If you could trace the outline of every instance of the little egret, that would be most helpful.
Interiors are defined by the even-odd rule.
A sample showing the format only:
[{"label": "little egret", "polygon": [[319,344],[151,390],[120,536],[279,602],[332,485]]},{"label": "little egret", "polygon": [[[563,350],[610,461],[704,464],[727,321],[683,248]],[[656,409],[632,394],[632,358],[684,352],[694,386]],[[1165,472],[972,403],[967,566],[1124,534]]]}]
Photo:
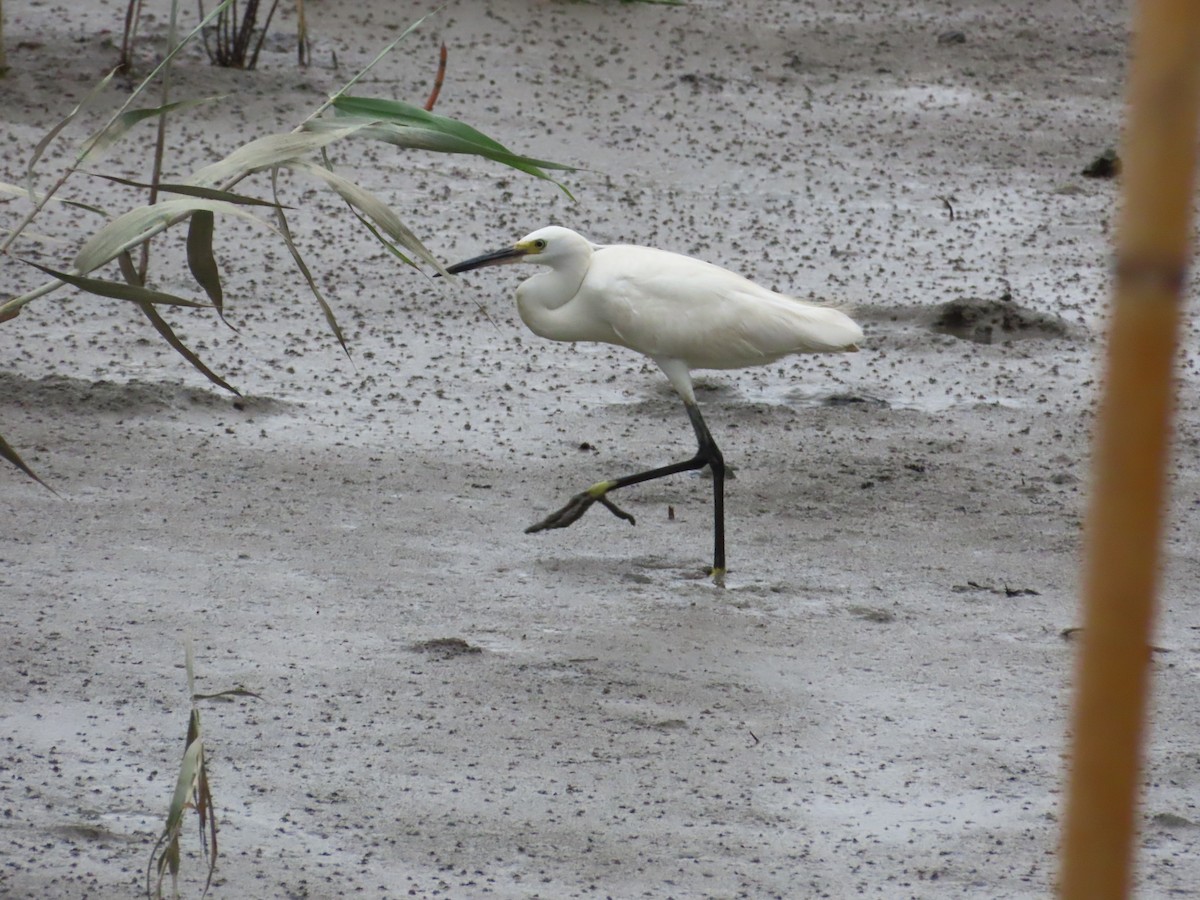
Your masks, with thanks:
[{"label": "little egret", "polygon": [[682,399],[699,445],[692,459],[595,483],[548,517],[526,529],[527,533],[570,526],[596,501],[632,524],[635,518],[617,507],[607,496],[615,490],[685,471],[710,467],[713,476],[714,536],[712,578],[722,584],[726,568],[724,530],[724,460],[699,411],[690,374],[691,369],[734,369],[770,363],[791,354],[854,351],[864,335],[859,325],[838,308],[811,304],[771,291],[721,267],[676,253],[634,245],[596,245],[568,228],[549,226],[533,232],[514,245],[452,265],[446,271],[453,274],[488,266],[530,262],[550,267],[519,284],[516,295],[519,316],[534,333],[550,340],[602,342],[630,348],[654,360]]}]

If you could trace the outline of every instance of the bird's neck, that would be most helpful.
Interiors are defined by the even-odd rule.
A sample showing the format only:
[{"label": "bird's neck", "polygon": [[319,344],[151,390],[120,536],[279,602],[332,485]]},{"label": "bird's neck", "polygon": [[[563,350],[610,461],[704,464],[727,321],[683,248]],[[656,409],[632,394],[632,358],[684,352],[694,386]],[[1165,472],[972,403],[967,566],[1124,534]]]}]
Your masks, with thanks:
[{"label": "bird's neck", "polygon": [[563,309],[578,293],[586,274],[590,258],[589,254],[567,261],[561,261],[553,268],[535,275],[524,282],[519,288],[517,294],[518,311],[525,324],[538,335],[554,340],[577,340],[581,338],[573,334],[571,324],[575,316]]}]

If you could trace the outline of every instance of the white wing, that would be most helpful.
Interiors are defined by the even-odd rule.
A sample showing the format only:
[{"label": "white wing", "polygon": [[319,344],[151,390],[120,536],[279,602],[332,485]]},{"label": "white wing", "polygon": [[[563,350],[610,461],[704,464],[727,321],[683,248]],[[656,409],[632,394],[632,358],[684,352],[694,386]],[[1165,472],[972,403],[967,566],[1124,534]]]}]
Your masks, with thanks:
[{"label": "white wing", "polygon": [[587,305],[596,310],[625,345],[656,359],[673,359],[685,362],[689,368],[735,368],[768,363],[794,352],[834,352],[852,349],[862,338],[861,328],[839,309],[810,304],[768,290],[730,271],[696,259],[656,249],[617,244],[596,250],[581,290]]}]

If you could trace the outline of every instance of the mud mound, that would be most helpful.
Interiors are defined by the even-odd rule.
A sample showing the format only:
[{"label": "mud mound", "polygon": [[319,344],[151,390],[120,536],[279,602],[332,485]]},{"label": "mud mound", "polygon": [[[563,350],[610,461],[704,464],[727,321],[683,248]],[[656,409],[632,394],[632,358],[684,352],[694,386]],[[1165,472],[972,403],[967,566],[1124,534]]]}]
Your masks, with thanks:
[{"label": "mud mound", "polygon": [[982,344],[1016,340],[1061,338],[1074,336],[1074,328],[1060,317],[1026,309],[1007,298],[999,299],[963,298],[944,303],[930,310],[928,325],[931,331]]},{"label": "mud mound", "polygon": [[52,409],[64,411],[79,410],[119,414],[152,413],[163,410],[194,407],[223,408],[231,405],[238,409],[250,409],[263,414],[282,411],[287,404],[270,398],[252,397],[234,397],[215,390],[196,388],[175,383],[94,381],[58,375],[32,379],[9,372],[0,372],[0,404],[45,410]]}]

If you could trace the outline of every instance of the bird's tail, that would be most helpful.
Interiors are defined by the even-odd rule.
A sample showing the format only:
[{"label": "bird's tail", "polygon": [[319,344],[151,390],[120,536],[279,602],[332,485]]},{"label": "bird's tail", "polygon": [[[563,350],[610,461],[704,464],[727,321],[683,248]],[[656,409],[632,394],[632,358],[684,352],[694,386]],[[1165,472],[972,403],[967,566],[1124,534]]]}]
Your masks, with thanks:
[{"label": "bird's tail", "polygon": [[862,327],[850,316],[851,308],[840,306],[824,306],[797,300],[791,314],[801,321],[802,345],[799,349],[805,352],[856,352],[864,338]]}]

